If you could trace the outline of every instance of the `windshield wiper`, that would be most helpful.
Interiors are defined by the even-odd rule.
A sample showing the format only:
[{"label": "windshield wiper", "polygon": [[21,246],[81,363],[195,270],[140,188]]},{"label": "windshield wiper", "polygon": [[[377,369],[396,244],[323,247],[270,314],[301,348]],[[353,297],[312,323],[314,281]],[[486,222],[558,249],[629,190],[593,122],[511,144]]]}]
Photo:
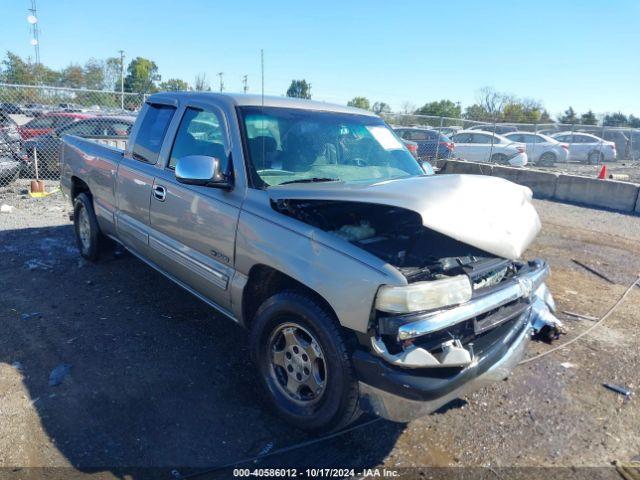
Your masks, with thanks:
[{"label": "windshield wiper", "polygon": [[287,181],[280,183],[279,185],[291,184],[296,183],[304,183],[327,182],[333,182],[340,181],[340,179],[324,177],[313,177],[311,178],[306,178]]}]

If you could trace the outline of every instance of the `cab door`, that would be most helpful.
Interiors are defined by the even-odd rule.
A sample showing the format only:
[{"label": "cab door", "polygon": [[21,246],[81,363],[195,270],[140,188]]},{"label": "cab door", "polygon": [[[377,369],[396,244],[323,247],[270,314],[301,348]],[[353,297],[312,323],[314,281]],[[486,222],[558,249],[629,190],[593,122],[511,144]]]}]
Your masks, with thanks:
[{"label": "cab door", "polygon": [[242,198],[240,191],[178,183],[175,176],[175,167],[179,158],[189,155],[204,155],[218,158],[225,172],[230,168],[230,144],[227,124],[223,111],[214,105],[195,103],[186,104],[181,110],[181,119],[165,167],[157,172],[152,190],[150,208],[150,231],[149,246],[152,260],[181,283],[196,293],[226,309],[231,307],[229,288],[234,269],[234,249],[236,229]]},{"label": "cab door", "polygon": [[[117,206],[114,216],[117,236],[129,249],[145,258],[149,252],[148,244],[149,238],[149,207],[153,183],[157,169],[156,165],[166,132],[176,110],[175,106],[156,104],[145,104],[142,113],[142,122],[132,136],[134,143],[124,154],[122,159],[117,168],[115,190],[115,195]],[[101,206],[96,204],[96,212],[99,216],[102,211],[109,212],[109,205]]]}]

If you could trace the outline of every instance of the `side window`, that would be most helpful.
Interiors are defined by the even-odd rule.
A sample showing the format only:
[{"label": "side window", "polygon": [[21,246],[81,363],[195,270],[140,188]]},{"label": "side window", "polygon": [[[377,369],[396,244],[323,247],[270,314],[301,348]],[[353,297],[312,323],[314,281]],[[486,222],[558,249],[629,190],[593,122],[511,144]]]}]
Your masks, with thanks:
[{"label": "side window", "polygon": [[478,144],[490,144],[492,140],[492,138],[487,135],[481,134],[473,134],[471,143]]},{"label": "side window", "polygon": [[35,129],[52,128],[56,126],[55,122],[58,117],[43,117],[30,121],[26,126],[26,127]]},{"label": "side window", "polygon": [[155,164],[157,160],[164,138],[167,129],[175,111],[175,108],[171,106],[149,104],[138,132],[136,136],[136,140],[132,151],[134,158],[148,163]]},{"label": "side window", "polygon": [[223,130],[223,122],[217,113],[193,108],[187,108],[183,116],[172,147],[168,168],[174,169],[179,158],[189,155],[202,155],[215,157],[221,161],[221,170],[226,172],[228,159]]},{"label": "side window", "polygon": [[98,125],[94,122],[78,122],[63,129],[61,133],[66,134],[81,136],[90,136],[99,134],[97,130]]},{"label": "side window", "polygon": [[455,143],[459,143],[463,144],[466,143],[470,143],[471,135],[472,134],[466,133],[460,133],[462,134],[457,134],[452,137],[452,139]]}]

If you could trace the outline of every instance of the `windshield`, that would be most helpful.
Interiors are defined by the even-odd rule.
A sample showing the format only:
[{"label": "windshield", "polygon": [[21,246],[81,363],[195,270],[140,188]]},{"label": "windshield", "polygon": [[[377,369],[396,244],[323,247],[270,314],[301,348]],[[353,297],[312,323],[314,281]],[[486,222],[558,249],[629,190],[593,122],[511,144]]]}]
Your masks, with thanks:
[{"label": "windshield", "polygon": [[418,163],[391,129],[380,118],[363,115],[269,107],[242,107],[242,111],[247,140],[250,168],[254,173],[254,179],[261,187],[301,181],[356,181],[379,180],[420,175],[424,173]]}]

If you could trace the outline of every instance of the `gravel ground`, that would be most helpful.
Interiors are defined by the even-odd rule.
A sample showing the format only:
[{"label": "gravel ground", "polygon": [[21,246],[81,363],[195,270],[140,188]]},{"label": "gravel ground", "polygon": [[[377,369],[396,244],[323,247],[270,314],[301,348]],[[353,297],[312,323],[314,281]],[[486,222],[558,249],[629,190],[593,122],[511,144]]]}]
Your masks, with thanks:
[{"label": "gravel ground", "polygon": [[[127,253],[118,250],[98,264],[88,264],[77,255],[66,203],[59,193],[44,199],[30,199],[19,183],[13,189],[0,191],[0,203],[14,206],[13,212],[0,215],[0,433],[0,478],[44,478],[44,471],[5,469],[9,467],[65,467],[45,478],[74,478],[92,472],[92,478],[171,478],[170,470],[176,466],[184,472],[278,449],[310,438],[305,434],[287,427],[269,413],[258,393],[243,331]],[[640,289],[636,289],[606,322],[573,346],[518,368],[511,378],[450,404],[433,415],[402,425],[380,420],[335,439],[247,466],[382,467],[489,467],[489,478],[513,478],[499,468],[519,466],[606,467],[614,460],[628,460],[640,453],[640,400],[635,395],[628,400],[602,387],[604,381],[637,390],[640,386],[639,312]],[[560,309],[595,316],[603,315],[640,271],[640,220],[636,217],[537,200],[544,228],[527,255],[547,258],[553,270],[549,283]],[[592,321],[566,319],[565,342],[589,327]],[[50,371],[63,363],[71,368],[59,386],[49,386]],[[582,261],[611,278],[611,284],[579,267],[571,259]],[[588,470],[590,478],[618,478],[612,469]],[[549,344],[532,342],[529,355],[549,350]],[[231,478],[229,471],[216,478]],[[5,476],[17,470],[22,476]],[[428,478],[440,478],[432,470]]]}]

